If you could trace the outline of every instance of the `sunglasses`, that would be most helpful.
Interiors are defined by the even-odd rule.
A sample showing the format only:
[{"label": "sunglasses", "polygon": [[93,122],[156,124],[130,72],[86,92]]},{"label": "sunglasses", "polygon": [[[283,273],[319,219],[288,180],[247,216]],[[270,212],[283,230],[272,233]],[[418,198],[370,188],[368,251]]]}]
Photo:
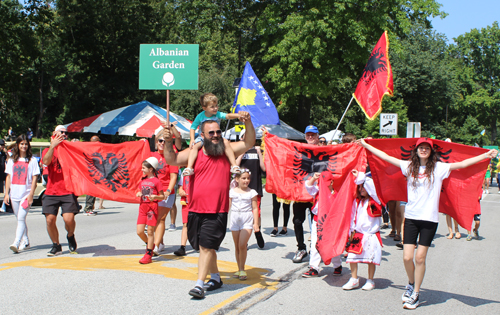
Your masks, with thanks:
[{"label": "sunglasses", "polygon": [[320,140],[319,143],[328,143],[324,140]]},{"label": "sunglasses", "polygon": [[214,137],[215,134],[217,134],[217,136],[221,136],[222,132],[220,129],[219,130],[213,131],[209,131],[208,133],[209,137]]},{"label": "sunglasses", "polygon": [[68,134],[68,132],[66,131],[58,131],[62,134]]},{"label": "sunglasses", "polygon": [[158,141],[157,139],[158,143],[163,143],[166,141],[163,139],[158,139]]}]

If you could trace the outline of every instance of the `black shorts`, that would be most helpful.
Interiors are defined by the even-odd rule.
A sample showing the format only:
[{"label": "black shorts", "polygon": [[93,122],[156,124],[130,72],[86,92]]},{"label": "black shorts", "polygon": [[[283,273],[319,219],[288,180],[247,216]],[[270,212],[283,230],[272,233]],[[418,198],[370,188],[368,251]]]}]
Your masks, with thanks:
[{"label": "black shorts", "polygon": [[67,213],[72,213],[76,214],[79,213],[79,208],[77,198],[74,194],[70,194],[68,195],[57,196],[55,195],[43,195],[42,200],[42,214],[50,214],[57,215],[60,206],[62,210],[62,214]]},{"label": "black shorts", "polygon": [[188,233],[188,239],[193,249],[198,250],[200,246],[205,248],[218,250],[226,234],[227,222],[228,214],[226,213],[209,214],[189,212],[187,225]]},{"label": "black shorts", "polygon": [[480,221],[481,214],[475,214],[474,217],[474,221]]},{"label": "black shorts", "polygon": [[416,245],[418,236],[420,235],[418,242],[419,245],[426,246],[430,246],[437,230],[438,223],[433,222],[429,221],[409,219],[405,218],[404,225],[404,235],[403,244],[411,244]]}]

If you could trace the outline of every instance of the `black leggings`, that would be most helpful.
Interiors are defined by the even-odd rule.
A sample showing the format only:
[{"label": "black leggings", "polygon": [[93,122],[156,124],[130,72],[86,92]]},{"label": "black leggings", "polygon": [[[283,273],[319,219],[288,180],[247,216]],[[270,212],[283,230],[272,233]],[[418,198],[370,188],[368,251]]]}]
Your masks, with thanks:
[{"label": "black leggings", "polygon": [[[277,201],[277,196],[274,194],[272,194],[273,202],[273,219],[274,227],[276,228],[278,227],[279,215],[281,203]],[[290,217],[290,204],[287,204],[283,203],[284,216],[283,227],[287,227],[288,222]]]}]

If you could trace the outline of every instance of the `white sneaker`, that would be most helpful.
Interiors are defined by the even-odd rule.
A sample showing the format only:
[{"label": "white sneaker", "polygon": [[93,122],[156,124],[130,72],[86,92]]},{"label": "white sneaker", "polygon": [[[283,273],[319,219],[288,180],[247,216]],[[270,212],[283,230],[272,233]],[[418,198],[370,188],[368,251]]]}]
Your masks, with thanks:
[{"label": "white sneaker", "polygon": [[153,256],[159,256],[159,251],[158,247],[155,246],[154,250],[153,248]]},{"label": "white sneaker", "polygon": [[158,249],[157,247],[158,252],[163,252],[165,248],[164,244],[159,244]]},{"label": "white sneaker", "polygon": [[351,290],[355,288],[359,287],[359,279],[355,279],[351,277],[347,283],[343,286],[341,287],[345,290]]},{"label": "white sneaker", "polygon": [[30,248],[30,246],[29,242],[22,242],[19,247],[19,251],[21,251],[26,250]]},{"label": "white sneaker", "polygon": [[14,253],[18,253],[19,252],[18,245],[14,244],[13,244],[9,247]]},{"label": "white sneaker", "polygon": [[368,278],[365,284],[362,288],[362,290],[367,290],[365,291],[373,290],[375,287],[374,281],[369,279]]}]

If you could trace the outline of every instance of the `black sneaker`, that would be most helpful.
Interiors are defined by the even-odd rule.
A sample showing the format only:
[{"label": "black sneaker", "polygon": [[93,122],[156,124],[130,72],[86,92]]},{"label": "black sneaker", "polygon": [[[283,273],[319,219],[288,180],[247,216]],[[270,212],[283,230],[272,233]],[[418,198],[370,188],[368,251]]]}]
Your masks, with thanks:
[{"label": "black sneaker", "polygon": [[273,230],[270,234],[271,237],[276,237],[278,234],[278,230],[274,229]]},{"label": "black sneaker", "polygon": [[415,309],[418,307],[419,303],[419,293],[414,291],[413,292],[411,296],[408,301],[404,303],[403,308],[406,309]]},{"label": "black sneaker", "polygon": [[259,231],[254,233],[257,241],[258,247],[262,249],[263,247],[264,249],[265,243],[261,232]]},{"label": "black sneaker", "polygon": [[295,263],[301,263],[303,259],[304,258],[308,255],[306,250],[302,249],[303,250],[297,250],[294,257],[293,257],[292,261]]},{"label": "black sneaker", "polygon": [[319,275],[318,271],[313,268],[308,268],[310,269],[306,272],[302,274],[302,277],[308,278],[313,277],[317,277]]},{"label": "black sneaker", "polygon": [[47,254],[47,256],[54,256],[62,254],[62,246],[59,244],[53,243],[53,245],[51,249]]},{"label": "black sneaker", "polygon": [[178,250],[174,251],[174,254],[177,256],[185,256],[186,254],[185,248],[181,247]]},{"label": "black sneaker", "polygon": [[76,253],[77,245],[74,234],[72,237],[67,236],[68,244],[70,253],[72,254]]},{"label": "black sneaker", "polygon": [[211,279],[206,283],[204,285],[204,289],[207,291],[212,291],[222,287],[223,283],[221,279],[220,282],[219,282],[213,279]]},{"label": "black sneaker", "polygon": [[333,274],[335,276],[340,276],[342,273],[342,266],[338,266],[340,267],[335,268]]},{"label": "black sneaker", "polygon": [[195,286],[194,288],[189,291],[189,295],[193,296],[195,298],[199,299],[203,299],[205,297],[205,293],[204,289],[198,286]]},{"label": "black sneaker", "polygon": [[286,236],[287,235],[287,231],[286,231],[282,229],[279,233],[280,236]]}]

